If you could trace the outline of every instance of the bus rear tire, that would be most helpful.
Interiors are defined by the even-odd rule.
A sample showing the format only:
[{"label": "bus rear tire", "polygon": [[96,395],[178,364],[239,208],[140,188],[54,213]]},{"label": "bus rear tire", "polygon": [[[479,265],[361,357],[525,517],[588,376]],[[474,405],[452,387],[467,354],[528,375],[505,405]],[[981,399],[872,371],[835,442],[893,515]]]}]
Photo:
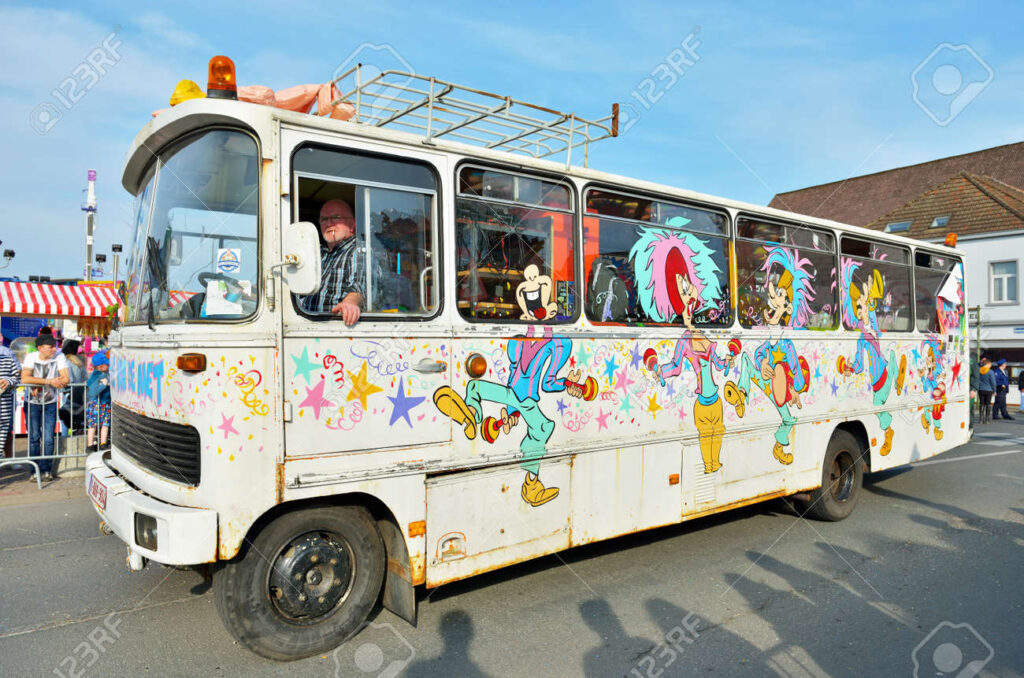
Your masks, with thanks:
[{"label": "bus rear tire", "polygon": [[797,502],[797,508],[800,514],[824,521],[839,521],[850,515],[854,509],[862,486],[864,463],[862,458],[864,453],[857,439],[847,431],[840,430],[834,432],[829,443],[823,464],[821,487],[811,492],[808,501]]},{"label": "bus rear tire", "polygon": [[382,586],[386,553],[382,539],[369,512],[358,506],[307,509],[282,515],[269,524],[245,547],[240,555],[217,570],[214,576],[214,599],[220,617],[233,637],[258,655],[278,661],[289,661],[328,651],[339,645],[362,627],[378,599]]}]

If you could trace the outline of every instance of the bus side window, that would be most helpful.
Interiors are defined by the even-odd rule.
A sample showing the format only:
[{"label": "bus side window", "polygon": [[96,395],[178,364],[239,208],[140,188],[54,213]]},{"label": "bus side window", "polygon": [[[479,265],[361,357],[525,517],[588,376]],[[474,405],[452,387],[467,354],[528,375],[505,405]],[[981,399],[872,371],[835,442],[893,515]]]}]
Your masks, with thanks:
[{"label": "bus side window", "polygon": [[874,331],[912,331],[913,304],[911,300],[911,270],[908,250],[896,246],[886,245],[850,237],[843,237],[840,264],[840,289],[842,297],[842,313],[844,326],[849,329],[866,329]]},{"label": "bus side window", "polygon": [[738,281],[738,311],[741,324],[747,328],[777,325],[805,329],[834,329],[837,323],[836,298],[835,238],[832,234],[796,224],[787,224],[742,217],[738,220],[736,250]]},{"label": "bus side window", "polygon": [[687,205],[665,203],[602,190],[589,190],[583,223],[584,241],[584,266],[587,282],[586,312],[589,320],[599,323],[627,323],[692,324],[702,326],[726,326],[731,324],[730,274],[728,221],[724,214]]},{"label": "bus side window", "polygon": [[[428,167],[408,161],[361,155],[346,151],[304,147],[295,156],[297,194],[296,221],[309,221],[320,225],[323,263],[322,280],[325,284],[319,292],[295,300],[299,310],[312,317],[338,319],[331,310],[350,289],[361,294],[362,312],[360,321],[386,320],[396,316],[429,316],[436,310],[438,277],[435,268],[438,257],[436,211],[436,179]],[[351,225],[353,238],[343,257],[333,256],[325,241],[322,209],[331,204],[328,217],[353,217],[344,221],[346,229]],[[335,173],[345,176],[335,181],[324,178]],[[339,280],[338,267],[348,280]]]},{"label": "bus side window", "polygon": [[565,185],[512,173],[466,167],[459,170],[460,194],[455,203],[456,223],[457,305],[461,316],[467,319],[555,323],[572,321],[577,313],[574,221],[571,209],[571,193]]}]

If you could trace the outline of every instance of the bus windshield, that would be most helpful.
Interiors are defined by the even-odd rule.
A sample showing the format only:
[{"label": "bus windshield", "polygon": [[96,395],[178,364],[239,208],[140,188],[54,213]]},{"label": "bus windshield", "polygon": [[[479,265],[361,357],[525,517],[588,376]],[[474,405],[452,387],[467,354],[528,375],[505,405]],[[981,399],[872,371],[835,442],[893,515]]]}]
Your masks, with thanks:
[{"label": "bus windshield", "polygon": [[252,315],[257,308],[259,289],[258,209],[259,156],[255,140],[244,132],[218,129],[192,136],[162,152],[136,200],[136,230],[128,275],[126,322],[134,323],[240,319]]}]

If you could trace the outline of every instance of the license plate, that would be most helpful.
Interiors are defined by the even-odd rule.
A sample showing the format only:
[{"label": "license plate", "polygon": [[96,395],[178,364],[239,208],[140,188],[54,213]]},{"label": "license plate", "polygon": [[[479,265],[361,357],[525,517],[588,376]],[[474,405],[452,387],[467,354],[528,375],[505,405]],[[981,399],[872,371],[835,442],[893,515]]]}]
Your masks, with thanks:
[{"label": "license plate", "polygon": [[103,483],[95,476],[90,476],[90,481],[88,491],[90,497],[101,510],[105,510],[105,507],[107,495],[107,489]]}]

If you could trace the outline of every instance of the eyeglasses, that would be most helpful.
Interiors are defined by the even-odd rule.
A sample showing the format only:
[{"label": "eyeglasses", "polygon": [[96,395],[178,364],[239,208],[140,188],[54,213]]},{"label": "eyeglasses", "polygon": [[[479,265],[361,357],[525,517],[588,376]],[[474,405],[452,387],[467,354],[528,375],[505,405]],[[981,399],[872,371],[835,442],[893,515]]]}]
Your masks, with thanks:
[{"label": "eyeglasses", "polygon": [[322,216],[319,221],[321,225],[326,225],[333,222],[354,222],[356,218],[342,215],[328,215],[326,216]]}]

